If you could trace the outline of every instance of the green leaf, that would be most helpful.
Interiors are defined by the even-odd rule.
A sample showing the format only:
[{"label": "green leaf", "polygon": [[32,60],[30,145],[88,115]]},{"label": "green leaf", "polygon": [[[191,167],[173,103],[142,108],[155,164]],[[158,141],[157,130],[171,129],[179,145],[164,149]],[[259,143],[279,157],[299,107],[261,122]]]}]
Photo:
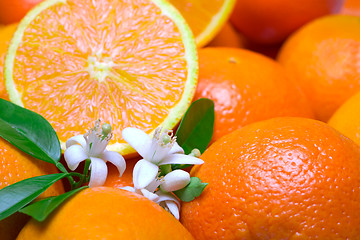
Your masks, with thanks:
[{"label": "green leaf", "polygon": [[214,109],[214,103],[211,99],[202,98],[192,103],[183,118],[175,135],[177,136],[177,143],[185,150],[185,154],[189,154],[195,148],[199,149],[202,154],[206,149],[211,140],[213,133],[214,120],[215,116]]},{"label": "green leaf", "polygon": [[174,191],[174,193],[181,201],[188,202],[192,201],[195,197],[197,197],[202,193],[204,189],[208,184],[209,183],[203,183],[199,178],[195,177],[191,177],[190,182],[186,187],[177,191]]},{"label": "green leaf", "polygon": [[0,136],[2,137],[21,150],[38,159],[55,164],[59,161],[61,154],[61,147],[57,136],[54,130],[48,121],[40,115],[24,108],[2,99],[0,99],[0,107],[1,111],[0,118]]},{"label": "green leaf", "polygon": [[59,206],[66,200],[72,196],[76,193],[86,188],[88,188],[88,186],[83,186],[83,187],[67,192],[61,195],[47,198],[33,203],[25,207],[18,211],[24,213],[32,217],[38,221],[43,221]]},{"label": "green leaf", "polygon": [[57,181],[69,175],[68,173],[56,173],[58,174],[45,175],[26,179],[16,183],[8,186],[0,190],[0,221],[18,211],[25,206],[31,202],[35,199],[48,188]]}]

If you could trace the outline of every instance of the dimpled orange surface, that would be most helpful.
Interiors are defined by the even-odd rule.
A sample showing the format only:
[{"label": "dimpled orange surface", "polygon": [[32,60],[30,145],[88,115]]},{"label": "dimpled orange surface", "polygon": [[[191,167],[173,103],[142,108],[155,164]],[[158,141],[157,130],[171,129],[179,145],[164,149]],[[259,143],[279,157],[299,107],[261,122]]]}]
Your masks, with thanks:
[{"label": "dimpled orange surface", "polygon": [[204,98],[203,97],[212,99],[215,103],[215,120],[213,141],[233,131],[250,123],[275,117],[284,116],[313,117],[312,110],[305,96],[296,85],[291,80],[281,65],[273,60],[256,53],[247,50],[232,48],[205,48],[199,50],[199,81],[194,99]]},{"label": "dimpled orange surface", "polygon": [[144,240],[153,239],[164,240],[173,239],[186,240],[193,239],[189,232],[169,213],[165,211],[162,207],[142,196],[127,191],[109,187],[98,187],[86,189],[77,194],[69,200],[54,213],[44,222],[40,223],[34,220],[30,221],[23,229],[19,235],[18,240],[38,240],[61,239],[131,239]]},{"label": "dimpled orange surface", "polygon": [[360,147],[326,124],[315,120],[299,118],[275,118],[246,126],[222,138],[209,147],[201,157],[206,162],[202,165],[192,169],[191,174],[209,183],[202,195],[191,202],[183,204],[181,212],[181,221],[197,240],[206,239],[359,239],[360,233]]}]

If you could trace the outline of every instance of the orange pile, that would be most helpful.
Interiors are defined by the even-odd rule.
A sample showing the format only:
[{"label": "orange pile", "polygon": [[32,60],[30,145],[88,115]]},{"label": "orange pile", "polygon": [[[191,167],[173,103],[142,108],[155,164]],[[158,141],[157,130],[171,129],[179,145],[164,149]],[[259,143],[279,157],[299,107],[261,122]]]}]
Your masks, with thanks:
[{"label": "orange pile", "polygon": [[205,48],[199,50],[199,81],[195,97],[195,99],[206,97],[212,99],[215,103],[215,120],[213,140],[214,141],[227,134],[250,123],[275,117],[284,116],[313,117],[312,111],[304,95],[296,84],[293,83],[281,65],[272,60],[261,55],[246,50],[229,48]]}]

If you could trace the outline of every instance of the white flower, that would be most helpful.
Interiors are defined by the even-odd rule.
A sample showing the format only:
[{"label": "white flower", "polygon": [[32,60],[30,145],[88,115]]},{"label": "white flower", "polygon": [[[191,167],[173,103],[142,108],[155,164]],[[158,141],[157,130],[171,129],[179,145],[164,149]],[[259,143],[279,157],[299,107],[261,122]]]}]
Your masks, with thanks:
[{"label": "white flower", "polygon": [[[132,146],[143,158],[136,163],[133,170],[133,179],[134,187],[125,187],[123,189],[137,193],[157,203],[172,214],[179,220],[180,202],[175,195],[171,193],[187,186],[190,181],[190,176],[188,172],[179,169],[172,171],[170,164],[201,164],[204,162],[200,159],[193,156],[195,155],[199,155],[198,151],[189,155],[184,155],[184,151],[176,142],[176,137],[172,137],[172,131],[165,131],[161,133],[161,128],[156,129],[152,138],[142,131],[135,128],[125,128],[122,133],[124,140]],[[163,165],[168,165],[169,169],[165,175],[166,176],[159,176],[160,172],[161,172],[159,166]]]},{"label": "white flower", "polygon": [[100,120],[97,120],[94,127],[89,130],[85,135],[78,135],[71,138],[66,142],[66,149],[64,153],[64,157],[70,170],[74,170],[78,167],[79,163],[89,158],[91,162],[90,166],[91,172],[89,186],[91,187],[102,186],[106,179],[108,170],[105,162],[109,161],[116,166],[121,176],[125,170],[126,166],[125,160],[119,153],[111,151],[107,151],[106,147],[112,137],[111,126],[106,123],[100,126]]},{"label": "white flower", "polygon": [[[159,171],[159,166],[170,164],[201,164],[204,162],[200,159],[189,155],[185,155],[183,150],[176,142],[176,138],[171,135],[173,131],[165,131],[161,133],[161,128],[157,128],[152,138],[141,130],[134,128],[125,128],[122,132],[122,136],[126,142],[132,146],[143,158],[142,160],[138,161],[134,167],[133,176],[134,187],[137,189],[142,189],[147,187],[153,180],[157,178]],[[178,184],[178,182],[172,179],[179,175],[179,181],[183,181],[184,174],[179,174],[169,177],[168,184],[165,184],[167,188],[171,188],[173,184]]]}]

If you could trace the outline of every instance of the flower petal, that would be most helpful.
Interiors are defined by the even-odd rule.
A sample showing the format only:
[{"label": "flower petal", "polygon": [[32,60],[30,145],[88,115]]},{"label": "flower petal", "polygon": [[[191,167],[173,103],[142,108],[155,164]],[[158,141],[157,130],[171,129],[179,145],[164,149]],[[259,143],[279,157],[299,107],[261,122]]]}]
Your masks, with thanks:
[{"label": "flower petal", "polygon": [[162,161],[157,165],[174,164],[203,164],[204,162],[204,161],[198,158],[192,156],[181,154],[173,154],[169,155]]},{"label": "flower petal", "polygon": [[171,192],[176,191],[183,188],[190,183],[190,175],[188,172],[181,170],[175,170],[169,173],[164,176],[163,181],[160,185],[161,190],[163,190],[167,192]]},{"label": "flower petal", "polygon": [[169,200],[165,201],[166,206],[172,215],[178,220],[179,220],[179,210],[180,210],[178,205],[173,201],[167,201]]},{"label": "flower petal", "polygon": [[159,198],[157,202],[158,203],[169,200],[169,201],[173,201],[177,203],[180,207],[180,201],[171,193],[166,193],[159,190],[155,192],[159,197]]},{"label": "flower petal", "polygon": [[78,166],[80,162],[86,160],[84,159],[88,159],[88,157],[84,149],[81,145],[73,145],[71,146],[65,150],[64,155],[65,160],[70,170],[74,171]]},{"label": "flower petal", "polygon": [[158,173],[159,167],[154,164],[150,162],[143,159],[137,162],[134,167],[133,172],[133,179],[134,187],[137,189],[142,189],[149,185],[156,177]]},{"label": "flower petal", "polygon": [[184,154],[184,151],[182,147],[181,148],[177,142],[174,142],[174,144],[169,152],[169,154],[174,154],[178,153],[180,154]]},{"label": "flower petal", "polygon": [[145,189],[151,192],[155,192],[155,191],[159,186],[161,182],[156,178],[148,185],[147,185]]},{"label": "flower petal", "polygon": [[122,132],[122,136],[125,141],[133,148],[144,158],[145,158],[152,141],[151,137],[141,130],[140,129],[128,127],[129,128],[125,128]]},{"label": "flower petal", "polygon": [[74,136],[70,138],[66,141],[66,148],[69,148],[70,146],[80,144],[85,150],[86,145],[86,141],[83,135],[76,135],[78,136]]},{"label": "flower petal", "polygon": [[128,186],[124,186],[126,187],[119,188],[121,189],[132,192],[135,192],[135,188]]},{"label": "flower petal", "polygon": [[108,161],[115,165],[117,168],[120,174],[120,178],[124,172],[126,168],[126,163],[122,155],[121,156],[118,152],[110,151],[105,150],[101,155],[101,157],[100,158],[106,161]]},{"label": "flower petal", "polygon": [[91,170],[91,174],[89,183],[89,187],[94,187],[101,186],[105,183],[108,171],[106,163],[102,159],[93,157],[91,157],[91,166],[90,164]]},{"label": "flower petal", "polygon": [[169,193],[164,193],[160,191],[157,191],[156,193],[159,197],[159,198],[156,202],[167,210],[177,219],[179,219],[180,202],[179,201],[173,194]]},{"label": "flower petal", "polygon": [[159,198],[160,197],[156,194],[149,191],[145,189],[144,189],[139,190],[141,191],[142,195],[152,201],[157,202],[157,201]]}]

